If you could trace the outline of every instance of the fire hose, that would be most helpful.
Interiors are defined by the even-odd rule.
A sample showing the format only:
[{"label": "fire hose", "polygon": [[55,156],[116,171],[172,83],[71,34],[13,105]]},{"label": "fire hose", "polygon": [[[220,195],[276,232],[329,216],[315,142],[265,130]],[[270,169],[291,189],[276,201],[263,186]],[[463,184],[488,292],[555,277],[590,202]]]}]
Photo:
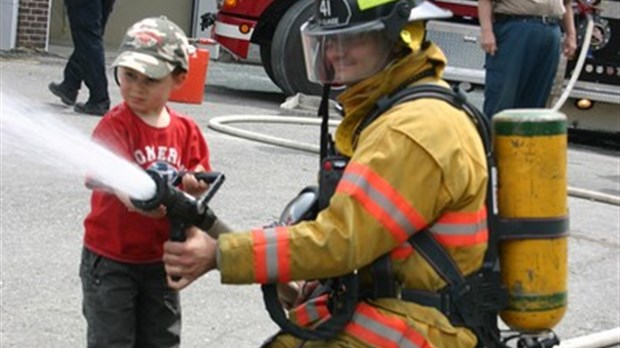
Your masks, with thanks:
[{"label": "fire hose", "polygon": [[560,344],[559,348],[596,348],[617,347],[620,342],[620,327],[612,329],[593,334],[570,339],[564,341]]},{"label": "fire hose", "polygon": [[587,26],[586,31],[584,37],[584,41],[581,47],[580,53],[573,72],[569,81],[564,91],[560,97],[556,102],[552,109],[557,112],[563,105],[566,101],[576,82],[582,70],[589,48],[591,40],[592,33],[594,25],[594,21],[591,14],[586,14],[587,22]]},{"label": "fire hose", "polygon": [[[283,147],[313,153],[319,153],[319,145],[304,143],[233,127],[226,125],[233,123],[259,123],[263,124],[268,123],[303,125],[319,125],[321,120],[307,117],[289,116],[244,115],[232,115],[217,117],[210,120],[208,127],[216,131],[230,135],[246,139]],[[567,191],[570,196],[613,205],[620,206],[620,197],[595,191],[569,186]],[[335,120],[330,120],[329,127],[334,127],[338,125],[339,121]]]}]

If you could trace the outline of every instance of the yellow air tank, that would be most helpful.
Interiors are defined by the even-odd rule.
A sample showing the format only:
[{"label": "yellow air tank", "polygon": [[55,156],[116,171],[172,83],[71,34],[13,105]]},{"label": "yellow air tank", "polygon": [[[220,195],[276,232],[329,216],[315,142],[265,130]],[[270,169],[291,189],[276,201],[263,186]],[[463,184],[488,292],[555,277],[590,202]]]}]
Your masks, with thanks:
[{"label": "yellow air tank", "polygon": [[502,280],[508,291],[510,305],[500,313],[501,318],[509,327],[522,332],[535,333],[552,329],[562,318],[567,308],[567,234],[568,230],[566,161],[567,155],[567,124],[565,115],[556,111],[545,109],[504,110],[493,117],[494,144],[497,168],[497,203],[502,239],[499,250]]}]

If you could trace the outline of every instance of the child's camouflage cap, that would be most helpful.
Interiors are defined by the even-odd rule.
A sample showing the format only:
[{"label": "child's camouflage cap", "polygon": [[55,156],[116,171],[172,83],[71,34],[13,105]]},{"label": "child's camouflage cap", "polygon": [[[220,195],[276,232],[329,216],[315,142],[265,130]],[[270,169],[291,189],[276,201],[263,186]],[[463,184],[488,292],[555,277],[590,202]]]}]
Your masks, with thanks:
[{"label": "child's camouflage cap", "polygon": [[158,79],[165,77],[178,67],[188,72],[188,50],[190,46],[186,34],[175,24],[164,16],[144,19],[132,25],[126,33],[119,50],[119,54],[113,63],[114,67],[122,66],[133,69],[151,78]]}]

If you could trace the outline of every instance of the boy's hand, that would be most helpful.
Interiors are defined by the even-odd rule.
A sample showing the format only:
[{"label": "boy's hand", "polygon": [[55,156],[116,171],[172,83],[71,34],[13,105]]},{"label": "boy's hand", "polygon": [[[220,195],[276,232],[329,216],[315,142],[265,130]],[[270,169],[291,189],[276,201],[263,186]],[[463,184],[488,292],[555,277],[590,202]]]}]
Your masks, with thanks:
[{"label": "boy's hand", "polygon": [[[210,186],[206,182],[197,180],[195,176],[190,173],[188,173],[182,176],[182,186],[185,192],[195,197],[201,196]],[[196,173],[205,171],[201,165],[197,165],[193,172]]]}]

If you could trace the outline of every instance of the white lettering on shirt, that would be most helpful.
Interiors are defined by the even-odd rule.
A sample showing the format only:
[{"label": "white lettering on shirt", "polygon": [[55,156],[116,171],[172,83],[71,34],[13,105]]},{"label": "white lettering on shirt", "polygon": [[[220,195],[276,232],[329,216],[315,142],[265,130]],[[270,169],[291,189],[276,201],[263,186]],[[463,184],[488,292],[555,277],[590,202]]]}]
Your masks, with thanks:
[{"label": "white lettering on shirt", "polygon": [[151,163],[157,161],[167,162],[175,167],[181,169],[185,167],[180,163],[180,159],[176,148],[171,148],[164,146],[146,146],[142,149],[137,149],[133,152],[133,156],[136,163],[144,167],[145,164]]}]

